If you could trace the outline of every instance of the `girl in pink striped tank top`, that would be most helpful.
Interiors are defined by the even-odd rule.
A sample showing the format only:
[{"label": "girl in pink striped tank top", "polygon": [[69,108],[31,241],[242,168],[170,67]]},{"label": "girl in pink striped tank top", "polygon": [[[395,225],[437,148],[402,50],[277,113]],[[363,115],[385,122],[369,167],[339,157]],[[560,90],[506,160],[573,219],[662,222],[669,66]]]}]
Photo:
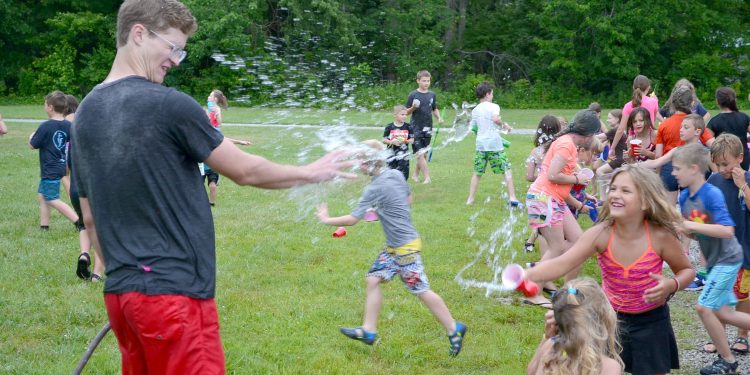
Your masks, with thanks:
[{"label": "girl in pink striped tank top", "polygon": [[[675,208],[664,199],[666,193],[658,176],[652,171],[636,165],[625,165],[613,174],[607,199],[597,224],[585,232],[577,242],[562,256],[539,263],[527,270],[527,277],[531,280],[542,282],[559,278],[571,270],[581,266],[587,258],[596,255],[601,271],[603,289],[611,305],[618,312],[619,341],[623,348],[621,355],[626,371],[635,374],[648,374],[667,373],[672,369],[679,368],[677,348],[666,302],[674,293],[688,285],[693,279],[695,273],[681,247],[676,226],[683,220]],[[668,278],[662,275],[662,261],[668,264],[675,276]]]}]

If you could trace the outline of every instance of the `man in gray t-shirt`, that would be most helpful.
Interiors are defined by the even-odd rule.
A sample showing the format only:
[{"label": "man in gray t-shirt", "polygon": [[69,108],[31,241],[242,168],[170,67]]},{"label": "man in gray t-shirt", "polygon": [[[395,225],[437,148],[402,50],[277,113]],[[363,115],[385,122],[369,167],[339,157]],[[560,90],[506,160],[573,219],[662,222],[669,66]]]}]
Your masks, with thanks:
[{"label": "man in gray t-shirt", "polygon": [[339,171],[352,163],[337,161],[343,154],[334,152],[307,166],[280,165],[242,151],[214,130],[201,106],[187,95],[161,85],[168,70],[179,65],[186,55],[185,46],[198,24],[186,6],[175,0],[126,0],[119,9],[117,23],[117,52],[109,75],[80,104],[73,134],[74,176],[79,188],[81,209],[93,246],[102,250],[106,265],[104,296],[108,317],[121,349],[122,373],[189,373],[220,374],[225,372],[224,355],[219,334],[218,318],[214,299],[216,274],[214,232],[210,207],[202,183],[197,163],[205,162],[214,170],[239,184],[268,188],[283,188],[330,179],[338,176],[355,177]]},{"label": "man in gray t-shirt", "polygon": [[362,219],[368,209],[375,207],[386,237],[386,246],[379,254],[366,276],[367,287],[364,322],[362,326],[354,328],[341,328],[342,334],[370,345],[375,342],[377,324],[382,298],[380,284],[391,280],[395,275],[399,276],[408,290],[420,298],[446,330],[449,337],[449,354],[454,356],[459,354],[462,347],[463,337],[467,329],[465,325],[455,321],[441,297],[430,289],[428,280],[421,259],[421,240],[411,221],[410,210],[411,198],[409,188],[401,172],[394,169],[384,169],[385,162],[377,153],[385,148],[381,141],[371,140],[364,143],[376,151],[367,162],[363,162],[361,169],[373,177],[372,182],[366,188],[357,206],[351,214],[337,217],[329,217],[327,204],[320,205],[317,215],[322,223],[335,226],[347,226],[354,225]]}]

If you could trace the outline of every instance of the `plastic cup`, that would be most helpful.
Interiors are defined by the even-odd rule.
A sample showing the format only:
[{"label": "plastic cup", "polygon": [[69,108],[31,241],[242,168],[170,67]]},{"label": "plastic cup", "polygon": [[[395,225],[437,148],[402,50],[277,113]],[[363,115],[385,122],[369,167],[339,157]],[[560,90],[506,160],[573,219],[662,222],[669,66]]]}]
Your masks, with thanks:
[{"label": "plastic cup", "polygon": [[371,222],[376,221],[378,220],[378,216],[376,212],[373,210],[368,210],[364,215],[363,219],[367,222]]},{"label": "plastic cup", "polygon": [[629,141],[630,145],[630,155],[631,157],[635,157],[636,156],[635,151],[641,147],[642,141],[638,139],[633,139]]},{"label": "plastic cup", "polygon": [[332,236],[335,238],[339,238],[342,237],[346,235],[346,231],[345,227],[339,227],[333,232]]},{"label": "plastic cup", "polygon": [[509,290],[515,290],[520,292],[527,297],[532,297],[538,294],[539,289],[537,284],[529,280],[524,280],[524,270],[519,264],[509,264],[503,270],[501,278],[503,288]]}]

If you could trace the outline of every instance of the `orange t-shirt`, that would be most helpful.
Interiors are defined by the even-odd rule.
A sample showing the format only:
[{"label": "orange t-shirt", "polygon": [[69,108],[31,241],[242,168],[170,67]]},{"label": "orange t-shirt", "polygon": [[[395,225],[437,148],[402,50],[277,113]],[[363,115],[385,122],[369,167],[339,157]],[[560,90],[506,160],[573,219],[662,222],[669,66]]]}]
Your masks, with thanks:
[{"label": "orange t-shirt", "polygon": [[[664,144],[662,156],[664,155],[672,149],[684,144],[679,135],[681,124],[684,119],[687,115],[683,113],[675,113],[660,124],[657,134],[655,144]],[[714,137],[710,129],[706,128],[700,138],[701,143],[705,145],[707,141]]]},{"label": "orange t-shirt", "polygon": [[530,188],[530,191],[540,192],[563,201],[570,193],[572,184],[560,184],[551,182],[548,178],[548,174],[551,162],[558,155],[564,158],[566,162],[561,172],[567,175],[574,175],[576,168],[577,154],[577,150],[571,135],[563,135],[552,143],[544,158],[539,175]]}]

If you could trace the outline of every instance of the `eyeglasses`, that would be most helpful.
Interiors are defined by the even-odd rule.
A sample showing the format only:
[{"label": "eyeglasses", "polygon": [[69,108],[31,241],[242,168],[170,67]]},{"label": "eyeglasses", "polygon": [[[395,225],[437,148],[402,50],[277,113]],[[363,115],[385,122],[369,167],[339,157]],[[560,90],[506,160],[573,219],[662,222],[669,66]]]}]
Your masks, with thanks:
[{"label": "eyeglasses", "polygon": [[163,41],[170,45],[171,48],[170,57],[176,59],[178,63],[184,60],[187,54],[187,53],[183,48],[179,47],[165,38],[159,34],[153,31],[145,29]]}]

